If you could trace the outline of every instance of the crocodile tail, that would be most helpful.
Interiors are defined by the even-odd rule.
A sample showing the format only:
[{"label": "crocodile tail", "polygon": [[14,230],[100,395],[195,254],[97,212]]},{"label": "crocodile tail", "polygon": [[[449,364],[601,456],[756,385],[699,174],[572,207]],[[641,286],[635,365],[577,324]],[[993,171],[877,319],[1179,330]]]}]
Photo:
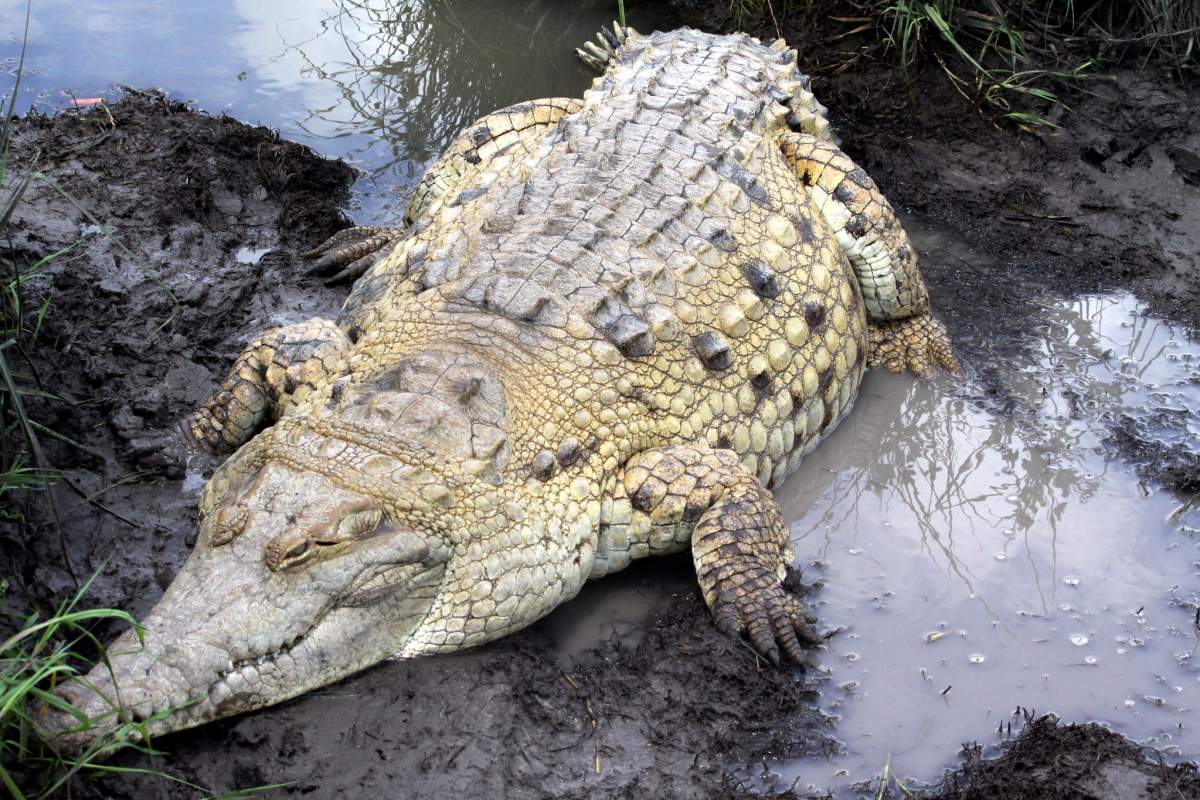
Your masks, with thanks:
[{"label": "crocodile tail", "polygon": [[616,57],[620,48],[624,45],[627,40],[638,35],[634,29],[614,21],[611,31],[603,27],[596,37],[596,41],[586,41],[581,48],[576,48],[576,55],[587,65],[599,73],[603,73],[607,67]]}]

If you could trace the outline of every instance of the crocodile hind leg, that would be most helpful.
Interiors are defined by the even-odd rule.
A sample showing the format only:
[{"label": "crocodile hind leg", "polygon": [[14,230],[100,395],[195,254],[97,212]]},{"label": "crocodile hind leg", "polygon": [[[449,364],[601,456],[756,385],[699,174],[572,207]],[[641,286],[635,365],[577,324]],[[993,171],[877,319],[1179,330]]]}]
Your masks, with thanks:
[{"label": "crocodile hind leg", "polygon": [[357,226],[341,230],[302,257],[314,261],[307,270],[308,274],[327,274],[336,269],[340,270],[325,282],[331,284],[358,277],[390,250],[391,246],[404,234],[405,229],[400,227]]},{"label": "crocodile hind leg", "polygon": [[319,318],[270,330],[261,335],[242,351],[227,377],[218,389],[187,421],[186,425],[193,438],[215,453],[229,453],[248,441],[259,429],[279,418],[288,406],[331,377],[345,372],[345,354],[351,344],[344,332],[331,321]]},{"label": "crocodile hind leg", "polygon": [[922,377],[931,377],[935,365],[958,377],[962,374],[944,325],[931,314],[927,291],[919,269],[917,255],[892,208],[870,177],[832,142],[804,134],[789,133],[780,136],[780,148],[845,253],[857,277],[871,327],[869,365],[882,365],[897,373],[907,369]]},{"label": "crocodile hind leg", "polygon": [[582,108],[581,100],[569,98],[547,98],[517,104],[492,112],[469,126],[449,145],[436,163],[428,169],[411,197],[404,216],[405,227],[382,227],[364,226],[349,228],[336,234],[304,257],[317,259],[309,269],[310,274],[325,274],[341,268],[327,283],[356,279],[387,254],[408,229],[421,224],[433,214],[442,202],[452,202],[473,190],[483,190],[489,160],[495,155],[519,147],[529,154],[536,142],[564,116]]},{"label": "crocodile hind leg", "polygon": [[787,564],[794,558],[787,529],[776,501],[760,482],[740,465],[736,454],[730,450],[677,445],[645,451],[628,460],[619,481],[625,497],[613,503],[617,515],[600,532],[605,559],[622,558],[611,551],[625,546],[628,558],[683,549],[690,542],[700,588],[718,629],[730,635],[745,634],[758,652],[778,664],[781,651],[797,663],[805,657],[803,647],[822,641],[812,626],[814,622],[799,599],[783,586]]}]

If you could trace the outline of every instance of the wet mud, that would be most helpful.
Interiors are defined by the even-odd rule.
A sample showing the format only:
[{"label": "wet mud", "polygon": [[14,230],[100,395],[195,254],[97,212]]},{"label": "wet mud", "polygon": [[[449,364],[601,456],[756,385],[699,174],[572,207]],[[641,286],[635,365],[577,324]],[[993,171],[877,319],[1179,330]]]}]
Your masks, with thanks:
[{"label": "wet mud", "polygon": [[[41,381],[66,400],[39,404],[38,418],[86,448],[52,445],[51,459],[68,467],[56,494],[63,537],[48,514],[31,509],[31,525],[0,527],[0,574],[11,576],[5,611],[45,608],[74,589],[63,552],[77,577],[100,570],[88,602],[145,614],[181,564],[190,546],[198,481],[214,465],[184,450],[176,423],[205,397],[245,341],[267,326],[334,311],[345,293],[305,277],[297,254],[348,223],[338,210],[355,177],[350,169],[261,129],[192,111],[157,95],[134,93],[110,108],[21,121],[13,149],[18,170],[39,169],[58,181],[86,211],[35,181],[5,248],[29,261],[83,240],[53,264],[35,288],[54,294],[37,363]],[[795,792],[743,767],[836,753],[838,730],[815,701],[827,678],[816,668],[798,676],[767,668],[745,647],[714,632],[684,559],[657,559],[587,589],[580,598],[526,631],[471,653],[384,665],[281,706],[163,739],[154,765],[216,791],[287,782],[279,795],[459,797],[732,797]],[[911,223],[952,233],[988,258],[932,260],[925,271],[935,303],[956,336],[979,388],[969,402],[1015,417],[1037,415],[1010,387],[1011,361],[1035,348],[1044,298],[1128,288],[1166,319],[1195,328],[1200,322],[1200,194],[1183,166],[1200,147],[1200,102],[1177,87],[1128,73],[1090,86],[1055,135],[1003,132],[935,90],[910,98],[893,69],[870,61],[835,75],[842,48],[798,29],[784,31],[800,49],[848,151],[868,170]],[[995,761],[968,747],[963,767],[930,797],[1200,797],[1192,769],[1159,766],[1152,755],[1099,726],[1061,726],[1035,721]],[[1132,414],[1112,421],[1107,445],[1140,467],[1146,478],[1186,492],[1200,486],[1200,465],[1187,441],[1163,443],[1152,420]],[[76,784],[75,797],[189,797],[191,789],[131,774]],[[637,613],[590,620],[581,608],[615,593]],[[703,7],[691,23],[722,24]],[[570,634],[586,623],[595,633],[579,640]],[[127,755],[118,764],[147,765]]]}]

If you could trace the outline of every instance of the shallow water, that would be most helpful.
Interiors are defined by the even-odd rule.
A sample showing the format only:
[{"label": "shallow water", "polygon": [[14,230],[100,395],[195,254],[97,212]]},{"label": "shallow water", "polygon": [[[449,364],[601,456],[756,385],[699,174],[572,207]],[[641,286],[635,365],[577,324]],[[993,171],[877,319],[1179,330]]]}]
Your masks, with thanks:
[{"label": "shallow water", "polygon": [[1001,418],[954,395],[947,382],[927,384],[875,372],[867,376],[854,412],[778,493],[808,578],[824,578],[817,611],[826,624],[846,626],[825,654],[821,707],[838,719],[847,754],[835,760],[771,765],[786,783],[845,786],[878,773],[890,756],[892,773],[929,781],[939,777],[948,756],[966,741],[993,744],[1021,728],[1021,708],[1056,713],[1070,721],[1099,721],[1132,738],[1190,756],[1200,751],[1200,729],[1193,710],[1200,701],[1194,621],[1200,572],[1200,512],[1139,481],[1129,466],[1105,456],[1104,420],[1125,412],[1142,417],[1168,407],[1174,422],[1161,430],[1165,439],[1194,434],[1200,402],[1200,345],[1142,311],[1133,296],[1116,294],[1057,303],[1046,308],[1040,352],[1013,368],[1023,412]]},{"label": "shallow water", "polygon": [[[208,0],[191,3],[161,3],[144,0],[36,0],[17,110],[34,107],[47,112],[71,106],[72,98],[116,98],[115,84],[160,88],[213,114],[224,112],[243,121],[267,125],[325,155],[341,157],[365,172],[356,189],[356,221],[367,224],[395,218],[403,194],[459,130],[484,114],[510,104],[539,97],[579,96],[594,76],[574,58],[573,49],[613,20],[617,3],[611,0],[425,0]],[[25,12],[25,0],[0,0],[0,62],[8,72],[17,67]],[[626,3],[630,23],[652,29],[661,12],[652,4]],[[0,81],[0,93],[6,97],[11,88]]]}]

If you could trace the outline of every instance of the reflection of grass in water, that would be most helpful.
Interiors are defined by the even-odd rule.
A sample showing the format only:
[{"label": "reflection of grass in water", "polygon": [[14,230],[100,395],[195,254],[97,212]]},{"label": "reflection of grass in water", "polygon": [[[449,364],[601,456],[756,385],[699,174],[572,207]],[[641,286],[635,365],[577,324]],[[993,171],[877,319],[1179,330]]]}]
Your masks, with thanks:
[{"label": "reflection of grass in water", "polygon": [[[554,32],[570,29],[580,16],[575,5],[539,0],[527,5],[483,4],[462,5],[443,0],[415,3],[404,0],[336,0],[335,8],[323,22],[324,34],[337,37],[345,54],[337,60],[319,63],[306,52],[306,42],[287,46],[305,62],[309,74],[337,88],[337,99],[323,107],[309,109],[299,127],[314,138],[325,138],[331,124],[337,137],[352,132],[371,140],[353,155],[368,161],[372,176],[393,176],[407,184],[464,128],[495,108],[534,97],[512,97],[514,81],[534,84],[526,91],[547,96],[561,92],[561,71],[546,66],[571,57],[576,42],[563,42]],[[391,148],[382,159],[373,154],[377,147]],[[579,67],[579,86],[586,85],[587,74]],[[509,62],[520,63],[521,74],[515,76]]]},{"label": "reflection of grass in water", "polygon": [[[981,427],[977,417],[966,412],[963,401],[948,399],[915,383],[904,392],[886,392],[887,407],[872,406],[869,418],[860,406],[852,423],[859,435],[851,442],[845,460],[858,466],[840,470],[820,500],[824,510],[799,537],[805,538],[824,528],[823,556],[834,543],[833,539],[860,527],[861,497],[869,492],[878,495],[881,507],[901,507],[920,533],[919,547],[976,595],[979,582],[957,551],[965,545],[964,533],[979,544],[981,536],[1003,535],[1007,542],[1021,532],[1044,612],[1051,606],[1034,555],[1037,549],[1029,535],[1048,536],[1053,584],[1059,526],[1073,497],[1088,497],[1099,484],[1099,477],[1085,475],[1075,467],[1050,465],[1034,459],[1039,448],[1069,458],[1078,446],[1078,434],[1018,412],[1012,419],[996,417]],[[997,465],[993,456],[998,456],[1004,469],[1000,483],[987,476],[982,491],[973,488],[979,485],[978,470]]]}]

